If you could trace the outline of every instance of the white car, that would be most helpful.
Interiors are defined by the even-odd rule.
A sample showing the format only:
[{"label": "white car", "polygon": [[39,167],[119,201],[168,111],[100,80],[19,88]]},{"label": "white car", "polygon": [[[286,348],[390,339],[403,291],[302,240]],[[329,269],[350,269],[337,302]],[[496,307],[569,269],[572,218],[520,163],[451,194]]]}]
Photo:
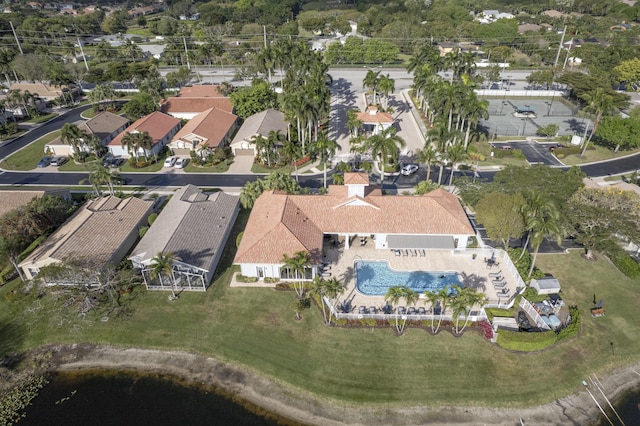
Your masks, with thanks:
[{"label": "white car", "polygon": [[408,165],[404,165],[401,170],[402,175],[407,176],[408,176],[414,173],[418,170],[419,166],[416,164],[406,164]]},{"label": "white car", "polygon": [[181,157],[180,159],[179,157],[175,163],[175,168],[181,169],[185,167],[186,167],[187,164],[189,160],[188,158]]},{"label": "white car", "polygon": [[164,167],[173,167],[176,162],[177,158],[178,157],[172,156],[166,158],[164,163]]}]

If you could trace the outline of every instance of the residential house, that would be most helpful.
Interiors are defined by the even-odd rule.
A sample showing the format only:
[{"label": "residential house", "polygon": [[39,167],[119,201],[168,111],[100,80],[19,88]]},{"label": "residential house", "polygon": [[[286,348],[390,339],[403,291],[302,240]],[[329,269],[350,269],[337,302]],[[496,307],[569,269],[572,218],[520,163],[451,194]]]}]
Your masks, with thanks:
[{"label": "residential house", "polygon": [[199,151],[205,148],[213,149],[227,145],[230,141],[233,133],[237,127],[237,116],[222,110],[214,108],[210,108],[191,119],[173,138],[169,146],[175,156],[190,156],[191,151]]},{"label": "residential house", "polygon": [[247,118],[236,134],[231,143],[231,147],[235,155],[249,155],[254,156],[257,154],[255,146],[254,139],[257,136],[267,137],[271,131],[279,131],[285,136],[288,132],[288,122],[286,122],[284,114],[274,109],[269,109],[253,115]]},{"label": "residential house", "polygon": [[380,133],[385,129],[392,126],[395,120],[390,113],[383,112],[379,111],[377,107],[370,105],[365,112],[360,112],[356,114],[357,119],[363,123],[363,130],[369,134],[375,135]]},{"label": "residential house", "polygon": [[189,120],[193,118],[197,115],[209,109],[214,108],[231,113],[233,112],[233,106],[229,98],[223,97],[189,98],[175,97],[170,97],[160,102],[160,110],[165,113],[177,118]]},{"label": "residential house", "polygon": [[353,240],[358,236],[370,239],[375,249],[384,250],[392,249],[449,250],[464,249],[475,232],[456,196],[440,188],[422,196],[400,196],[382,195],[381,189],[370,187],[367,173],[345,173],[343,186],[331,185],[327,195],[290,195],[275,191],[264,192],[255,202],[235,258],[234,263],[239,265],[243,275],[262,279],[266,277],[289,278],[289,273],[282,261],[284,255],[292,256],[300,250],[309,253],[310,264],[304,278],[311,279],[317,275],[323,256],[323,241],[327,238],[344,240],[344,250],[349,250]]},{"label": "residential house", "polygon": [[[103,146],[107,146],[110,141],[111,141],[126,128],[129,123],[128,119],[122,116],[114,114],[110,112],[102,112],[92,118],[84,123],[79,124],[78,127],[84,133],[97,136]],[[63,155],[70,156],[74,154],[72,147],[68,144],[62,141],[59,136],[50,143],[45,146],[45,151],[55,155]]]},{"label": "residential house", "polygon": [[35,198],[40,198],[46,195],[55,196],[59,196],[67,200],[71,200],[71,196],[68,189],[48,189],[46,190],[0,190],[0,216],[1,216],[13,210],[26,205]]},{"label": "residential house", "polygon": [[[129,257],[136,268],[140,269],[148,289],[169,290],[172,285],[177,289],[204,291],[209,286],[239,211],[239,197],[220,192],[207,195],[191,184],[179,189],[172,197]],[[172,281],[168,282],[153,278],[151,271],[154,259],[160,253],[172,253],[176,258],[172,268]]]},{"label": "residential house", "polygon": [[164,113],[156,111],[136,121],[119,134],[112,140],[108,144],[109,151],[115,156],[131,157],[131,155],[126,146],[122,145],[123,138],[128,133],[141,133],[148,132],[153,141],[150,149],[139,148],[138,156],[145,156],[147,157],[159,154],[163,147],[168,144],[179,129],[181,124],[180,120]]},{"label": "residential house", "polygon": [[19,90],[23,92],[28,92],[47,101],[58,99],[65,95],[66,97],[70,90],[74,96],[79,92],[79,89],[66,86],[53,86],[41,83],[12,83],[9,88],[9,91]]},{"label": "residential house", "polygon": [[177,118],[190,120],[198,114],[203,112],[211,108],[215,108],[229,113],[233,113],[233,105],[229,97],[223,94],[218,85],[194,85],[182,87],[177,95],[161,101],[161,111]]},{"label": "residential house", "polygon": [[[137,240],[140,228],[145,224],[149,215],[152,211],[152,202],[143,200],[133,197],[122,199],[112,196],[107,196],[88,201],[24,260],[19,265],[28,279],[35,278],[42,267],[69,259],[89,258],[97,265],[118,264],[126,255]],[[52,284],[66,284],[57,282]]]},{"label": "residential house", "polygon": [[442,42],[437,45],[441,57],[445,56],[450,53],[457,51],[460,49],[458,44],[457,43],[447,42]]}]

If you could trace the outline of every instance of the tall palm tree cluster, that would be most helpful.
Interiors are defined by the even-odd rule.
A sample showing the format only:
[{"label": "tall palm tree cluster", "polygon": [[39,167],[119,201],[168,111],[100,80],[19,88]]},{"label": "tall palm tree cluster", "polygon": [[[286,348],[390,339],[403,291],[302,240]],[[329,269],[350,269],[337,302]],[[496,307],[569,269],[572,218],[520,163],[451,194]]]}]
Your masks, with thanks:
[{"label": "tall palm tree cluster", "polygon": [[256,54],[255,61],[257,69],[261,72],[267,74],[269,79],[277,68],[283,77],[279,84],[283,91],[281,104],[283,111],[291,123],[295,123],[295,128],[290,131],[288,137],[288,141],[294,141],[300,158],[313,152],[313,144],[319,139],[320,125],[328,119],[330,103],[330,92],[326,83],[329,79],[328,68],[319,52],[312,51],[306,43],[282,38],[276,40]]},{"label": "tall palm tree cluster", "polygon": [[4,111],[8,109],[14,111],[20,110],[22,116],[29,117],[35,114],[37,115],[36,103],[38,99],[38,94],[25,90],[16,89],[8,91],[5,97],[0,102],[0,110]]},{"label": "tall palm tree cluster", "polygon": [[103,157],[107,150],[103,145],[99,137],[94,134],[82,131],[78,126],[72,123],[65,123],[61,129],[60,137],[61,141],[71,146],[74,153],[74,158],[80,162],[84,162],[88,156],[93,155],[97,158]]},{"label": "tall palm tree cluster", "polygon": [[[426,160],[441,164],[438,181],[440,185],[444,165],[450,164],[452,169],[449,184],[452,183],[453,170],[456,164],[465,159],[472,133],[477,131],[478,120],[488,118],[488,105],[486,101],[479,100],[473,91],[478,77],[475,73],[475,64],[473,54],[454,51],[442,57],[435,47],[427,45],[411,58],[407,69],[414,74],[413,87],[418,106],[428,120],[430,129],[427,135],[425,150],[434,150],[437,154],[434,160],[432,154],[422,156]],[[445,78],[441,77],[440,72],[445,72]],[[427,161],[429,168],[431,163]]]},{"label": "tall palm tree cluster", "polygon": [[379,71],[368,70],[368,71],[363,80],[363,86],[369,90],[372,96],[370,99],[370,104],[374,105],[378,105],[378,94],[382,95],[383,102],[382,106],[385,111],[388,107],[388,96],[395,91],[395,80],[389,77],[389,74],[381,76]]}]

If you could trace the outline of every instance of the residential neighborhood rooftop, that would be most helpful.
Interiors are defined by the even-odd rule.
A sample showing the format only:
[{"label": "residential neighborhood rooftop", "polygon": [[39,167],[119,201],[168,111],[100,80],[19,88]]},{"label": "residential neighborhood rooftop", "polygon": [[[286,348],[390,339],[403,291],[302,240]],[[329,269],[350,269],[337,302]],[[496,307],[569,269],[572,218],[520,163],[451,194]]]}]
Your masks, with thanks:
[{"label": "residential neighborhood rooftop", "polygon": [[142,133],[146,131],[153,138],[154,144],[165,137],[171,130],[180,124],[180,120],[164,113],[156,111],[148,115],[137,120],[121,133],[112,140],[108,145],[111,146],[122,146],[122,140],[126,133]]},{"label": "residential neighborhood rooftop", "polygon": [[187,143],[193,143],[196,138],[202,146],[206,143],[210,148],[216,148],[224,142],[229,130],[234,124],[238,117],[235,115],[217,108],[211,108],[197,115],[181,128],[174,137],[173,141],[181,140]]}]

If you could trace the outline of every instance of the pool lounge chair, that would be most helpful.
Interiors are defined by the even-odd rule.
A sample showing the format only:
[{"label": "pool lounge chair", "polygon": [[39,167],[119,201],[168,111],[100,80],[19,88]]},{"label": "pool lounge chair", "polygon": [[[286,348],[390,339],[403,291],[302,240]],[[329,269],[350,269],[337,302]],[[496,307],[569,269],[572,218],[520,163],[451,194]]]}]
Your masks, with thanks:
[{"label": "pool lounge chair", "polygon": [[377,314],[378,310],[378,308],[374,306],[370,306],[372,307],[369,307],[369,313],[373,314]]},{"label": "pool lounge chair", "polygon": [[497,291],[505,291],[507,288],[507,284],[502,284],[500,285],[494,285],[494,289]]},{"label": "pool lounge chair", "polygon": [[501,270],[496,273],[489,273],[488,276],[492,278],[497,278],[501,276],[502,275],[502,271]]},{"label": "pool lounge chair", "polygon": [[399,308],[398,306],[398,314],[402,315],[406,314],[406,308],[404,306],[400,306]]},{"label": "pool lounge chair", "polygon": [[395,255],[395,256],[399,256],[401,255],[401,251],[399,249],[395,249],[393,250]]},{"label": "pool lounge chair", "polygon": [[409,315],[414,315],[416,314],[416,310],[415,307],[409,307],[407,313]]},{"label": "pool lounge chair", "polygon": [[419,315],[426,315],[426,311],[425,307],[421,307],[423,306],[419,307],[418,306],[418,311],[417,311]]},{"label": "pool lounge chair", "polygon": [[331,272],[323,272],[321,275],[321,277],[326,278],[328,278],[332,276]]},{"label": "pool lounge chair", "polygon": [[359,314],[366,314],[368,313],[366,307],[364,306],[359,306]]},{"label": "pool lounge chair", "polygon": [[506,281],[502,279],[503,280],[492,280],[492,284],[495,286],[496,285],[501,285],[506,284]]},{"label": "pool lounge chair", "polygon": [[424,249],[420,249],[419,252],[421,257],[425,257],[426,254]]},{"label": "pool lounge chair", "polygon": [[510,295],[510,291],[509,289],[505,289],[505,290],[500,291],[496,293],[497,297],[501,298],[504,297],[509,297]]},{"label": "pool lounge chair", "polygon": [[413,257],[416,257],[417,255],[417,251],[414,249],[412,249],[411,252]]},{"label": "pool lounge chair", "polygon": [[409,250],[405,249],[403,251],[403,256],[408,256],[408,251]]}]

